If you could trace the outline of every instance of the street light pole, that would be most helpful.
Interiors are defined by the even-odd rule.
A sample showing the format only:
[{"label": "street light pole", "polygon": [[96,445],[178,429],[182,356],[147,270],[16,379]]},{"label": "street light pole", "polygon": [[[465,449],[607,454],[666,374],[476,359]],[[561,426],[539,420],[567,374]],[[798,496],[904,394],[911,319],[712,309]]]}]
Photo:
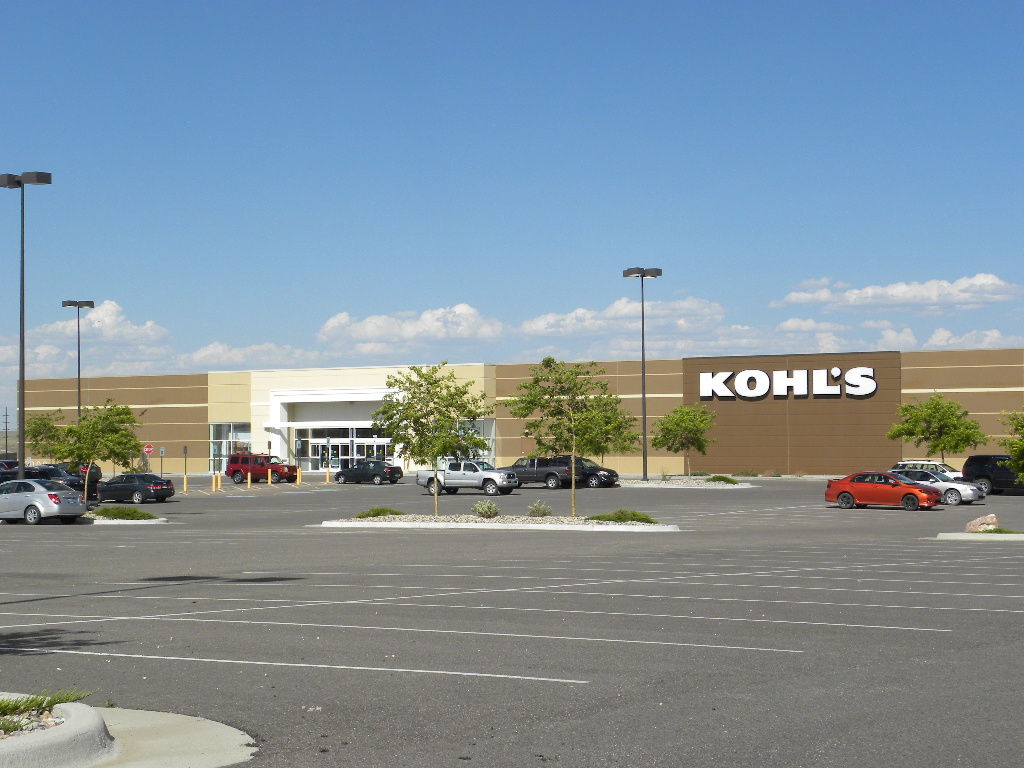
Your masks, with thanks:
[{"label": "street light pole", "polygon": [[77,391],[78,399],[77,403],[78,413],[78,419],[81,419],[82,398],[81,393],[81,335],[80,331],[81,311],[82,308],[95,308],[94,301],[70,300],[66,300],[62,302],[62,307],[75,307],[77,311]]},{"label": "street light pole", "polygon": [[659,268],[636,268],[624,269],[623,278],[640,278],[641,292],[641,412],[642,434],[642,481],[648,481],[647,416],[646,389],[646,360],[645,337],[645,310],[644,279],[661,277],[663,270]]},{"label": "street light pole", "polygon": [[11,189],[21,189],[21,238],[20,261],[20,310],[19,333],[19,370],[18,393],[19,429],[18,448],[18,479],[24,479],[25,475],[25,378],[26,374],[25,355],[25,242],[26,238],[25,215],[25,185],[47,185],[52,183],[52,175],[47,172],[25,172],[19,176],[14,174],[0,174],[0,187]]}]

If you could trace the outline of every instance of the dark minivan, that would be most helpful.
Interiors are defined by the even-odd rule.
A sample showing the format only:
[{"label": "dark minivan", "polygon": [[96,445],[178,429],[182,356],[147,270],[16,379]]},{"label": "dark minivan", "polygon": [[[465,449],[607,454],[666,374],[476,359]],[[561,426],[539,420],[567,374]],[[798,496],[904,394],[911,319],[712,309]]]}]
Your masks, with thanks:
[{"label": "dark minivan", "polygon": [[1008,467],[1002,464],[1011,458],[1007,455],[972,455],[967,458],[962,469],[964,481],[975,484],[987,494],[999,493],[1005,490],[1019,490],[1024,491],[1024,485],[1018,484],[1016,474]]}]

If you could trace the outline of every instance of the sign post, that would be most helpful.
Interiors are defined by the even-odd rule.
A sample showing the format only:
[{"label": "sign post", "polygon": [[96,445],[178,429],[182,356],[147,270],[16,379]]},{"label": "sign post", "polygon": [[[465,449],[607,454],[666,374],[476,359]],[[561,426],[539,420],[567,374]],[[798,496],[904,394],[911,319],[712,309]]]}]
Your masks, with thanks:
[{"label": "sign post", "polygon": [[188,483],[187,476],[187,463],[188,449],[186,444],[183,448],[184,463],[183,482],[183,493],[187,493],[187,487]]}]

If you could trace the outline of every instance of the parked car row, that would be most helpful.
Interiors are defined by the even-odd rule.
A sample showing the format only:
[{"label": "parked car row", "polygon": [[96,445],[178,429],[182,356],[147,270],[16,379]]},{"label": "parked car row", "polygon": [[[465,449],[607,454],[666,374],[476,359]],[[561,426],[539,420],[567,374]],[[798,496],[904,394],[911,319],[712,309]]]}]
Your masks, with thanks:
[{"label": "parked car row", "polygon": [[548,458],[520,458],[510,466],[499,469],[515,473],[519,487],[529,483],[541,483],[551,489],[567,488],[572,482],[574,474],[577,485],[595,488],[614,486],[619,480],[619,474],[613,470],[602,467],[590,459],[577,456],[574,465],[574,471],[570,473],[571,455],[560,455]]},{"label": "parked car row", "polygon": [[900,506],[908,510],[933,507],[938,504],[951,506],[972,504],[983,499],[990,493],[1016,485],[1016,475],[1008,468],[1001,465],[1010,457],[1003,455],[979,455],[969,457],[965,462],[963,472],[958,472],[943,462],[931,460],[906,460],[898,462],[887,472],[858,472],[841,479],[828,481],[825,494],[826,501],[837,503],[841,508],[862,508],[870,505]]}]

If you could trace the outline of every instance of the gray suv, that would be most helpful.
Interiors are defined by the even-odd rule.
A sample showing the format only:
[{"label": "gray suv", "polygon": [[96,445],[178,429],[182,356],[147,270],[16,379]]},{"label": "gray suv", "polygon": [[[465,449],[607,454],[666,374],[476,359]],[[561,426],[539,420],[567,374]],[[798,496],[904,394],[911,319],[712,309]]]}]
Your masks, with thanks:
[{"label": "gray suv", "polygon": [[963,481],[977,485],[987,495],[994,492],[999,493],[1005,490],[1024,490],[1024,485],[1017,484],[1017,476],[1012,470],[1002,464],[1011,458],[1007,455],[973,455],[968,457],[963,466]]}]

